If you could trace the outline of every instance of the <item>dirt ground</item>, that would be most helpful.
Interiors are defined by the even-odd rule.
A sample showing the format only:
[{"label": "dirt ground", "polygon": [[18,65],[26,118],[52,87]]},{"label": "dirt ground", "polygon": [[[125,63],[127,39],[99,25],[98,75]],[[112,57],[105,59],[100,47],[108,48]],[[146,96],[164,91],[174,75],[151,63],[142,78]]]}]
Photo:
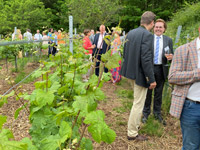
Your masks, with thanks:
[{"label": "dirt ground", "polygon": [[[120,88],[123,88],[119,86],[121,85],[114,85],[110,83],[105,83],[103,89],[104,92],[106,93],[107,99],[99,104],[99,109],[103,110],[105,112],[106,116],[106,121],[109,126],[116,132],[117,136],[115,141],[110,145],[106,144],[107,143],[95,144],[93,149],[98,150],[177,150],[181,149],[181,141],[182,143],[180,125],[179,120],[178,120],[174,118],[169,115],[165,119],[167,123],[168,124],[164,127],[164,131],[162,136],[161,137],[151,136],[145,135],[147,136],[149,140],[144,142],[128,141],[127,138],[127,124],[130,111],[129,109],[127,112],[121,113],[116,112],[113,108],[116,108],[122,106],[121,99],[116,93],[115,91]],[[130,90],[131,90],[131,86],[127,83],[127,85],[123,86],[124,89],[124,87]]]},{"label": "dirt ground", "polygon": [[[106,117],[106,121],[109,126],[115,131],[117,135],[116,140],[112,144],[100,143],[94,143],[93,145],[95,150],[177,150],[181,149],[181,134],[179,121],[168,115],[165,119],[167,122],[167,126],[164,127],[164,131],[161,137],[145,135],[150,139],[144,142],[128,141],[127,138],[127,124],[130,111],[128,107],[126,112],[118,112],[114,109],[123,106],[122,99],[123,98],[118,96],[115,90],[124,89],[130,90],[130,86],[128,82],[122,87],[121,85],[114,85],[108,82],[104,84],[102,89],[105,93],[106,99],[100,102],[99,103],[98,108],[104,111]],[[8,103],[3,105],[0,109],[0,114],[8,116],[7,123],[3,125],[6,128],[10,128],[13,132],[15,140],[20,140],[25,137],[30,137],[28,133],[30,126],[28,117],[28,113],[26,110],[22,110],[19,115],[18,119],[15,120],[14,117],[15,110],[23,105],[20,101],[16,101],[13,97],[8,99]],[[0,94],[2,94],[6,91],[11,87],[1,76],[0,81]],[[32,82],[28,84],[23,84],[22,89],[28,91],[26,92],[31,92],[34,88],[33,83],[35,82]],[[29,67],[29,71],[33,70],[37,67],[30,64]],[[12,77],[14,78],[17,74],[13,74]],[[5,70],[1,70],[2,74]]]}]

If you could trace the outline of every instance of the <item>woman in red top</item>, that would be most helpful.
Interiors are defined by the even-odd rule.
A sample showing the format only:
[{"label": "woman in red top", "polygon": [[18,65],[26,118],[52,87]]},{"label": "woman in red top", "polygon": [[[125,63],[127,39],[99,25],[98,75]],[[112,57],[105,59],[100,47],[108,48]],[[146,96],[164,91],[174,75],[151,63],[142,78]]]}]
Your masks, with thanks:
[{"label": "woman in red top", "polygon": [[92,53],[93,49],[97,46],[93,45],[92,44],[89,38],[90,34],[91,36],[91,31],[89,29],[85,29],[84,32],[85,37],[84,37],[83,41],[83,45],[84,49],[88,50],[89,51],[84,54],[89,55],[87,54],[92,55]]},{"label": "woman in red top", "polygon": [[[90,34],[91,36],[91,31],[89,29],[85,29],[84,32],[85,37],[84,37],[83,41],[83,45],[84,49],[88,50],[89,51],[84,54],[89,55],[90,55],[90,61],[92,61],[92,53],[93,49],[97,46],[94,44],[93,46],[89,38]],[[82,77],[84,82],[87,82],[90,76],[91,75],[93,74],[93,70],[94,70],[92,66],[91,65],[90,70],[89,68],[87,74],[83,75]]]}]

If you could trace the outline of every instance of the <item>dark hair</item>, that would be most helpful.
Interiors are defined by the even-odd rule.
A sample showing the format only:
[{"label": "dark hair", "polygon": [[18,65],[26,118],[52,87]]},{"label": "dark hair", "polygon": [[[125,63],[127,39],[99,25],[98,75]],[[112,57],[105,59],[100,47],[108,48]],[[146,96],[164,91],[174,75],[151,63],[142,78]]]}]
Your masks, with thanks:
[{"label": "dark hair", "polygon": [[141,17],[141,22],[140,20],[141,25],[145,25],[143,24],[149,25],[154,19],[155,21],[156,16],[153,12],[149,11],[147,11],[143,13]]},{"label": "dark hair", "polygon": [[54,28],[49,28],[49,32],[52,32],[50,31]]},{"label": "dark hair", "polygon": [[92,30],[88,29],[85,29],[84,31],[84,35],[87,36],[87,34]]},{"label": "dark hair", "polygon": [[167,25],[165,21],[162,19],[157,19],[155,22],[155,23],[160,22],[162,22],[164,25],[165,31],[167,29]]}]

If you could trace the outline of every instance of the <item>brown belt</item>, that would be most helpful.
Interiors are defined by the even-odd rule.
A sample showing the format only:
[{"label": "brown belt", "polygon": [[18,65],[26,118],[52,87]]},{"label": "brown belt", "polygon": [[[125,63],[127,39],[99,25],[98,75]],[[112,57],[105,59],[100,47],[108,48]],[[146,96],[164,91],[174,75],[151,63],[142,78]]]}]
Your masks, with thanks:
[{"label": "brown belt", "polygon": [[200,101],[195,101],[191,99],[187,98],[185,99],[189,101],[190,101],[196,104],[200,104]]}]

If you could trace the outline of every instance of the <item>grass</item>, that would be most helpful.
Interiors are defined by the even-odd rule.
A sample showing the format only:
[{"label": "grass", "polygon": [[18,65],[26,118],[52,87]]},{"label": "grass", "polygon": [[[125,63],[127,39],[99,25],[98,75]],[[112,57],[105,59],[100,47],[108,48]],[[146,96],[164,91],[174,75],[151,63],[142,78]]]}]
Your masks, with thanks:
[{"label": "grass", "polygon": [[152,136],[156,136],[161,137],[163,135],[164,129],[163,125],[156,120],[155,119],[153,116],[149,116],[147,122],[144,124],[139,132],[139,133],[144,134],[146,134]]},{"label": "grass", "polygon": [[122,89],[124,90],[119,89],[121,90],[117,90],[116,92],[118,96],[124,98],[133,99],[133,91],[131,90]]},{"label": "grass", "polygon": [[120,89],[116,91],[117,94],[121,99],[122,106],[121,107],[117,107],[113,109],[115,111],[119,113],[127,112],[131,110],[132,105],[133,101],[133,91],[131,90],[123,90],[125,89],[121,90]]},{"label": "grass", "polygon": [[[119,86],[115,92],[119,98],[121,98],[121,100],[120,100],[122,105],[119,107],[112,109],[118,113],[130,112],[129,111],[131,110],[133,101],[133,92],[130,85],[130,89],[127,89],[127,86],[128,80],[123,79],[121,83],[120,81],[117,85]],[[139,132],[142,134],[146,134],[150,136],[155,136],[160,137],[163,135],[164,131],[164,126],[157,120],[152,116],[154,115],[150,115],[148,119],[146,124],[144,124]],[[170,104],[171,100],[171,90],[167,84],[166,83],[163,90],[162,99],[163,103],[162,104],[162,110],[163,116],[167,116],[169,113]],[[120,126],[128,125],[127,124],[127,122],[122,121],[122,120],[117,118],[116,120],[116,124]],[[154,95],[154,92],[151,94]],[[152,99],[153,101],[153,97],[152,95]],[[172,133],[169,135],[173,135]]]},{"label": "grass", "polygon": [[[25,78],[28,74],[26,74],[26,73],[22,71],[22,72],[19,73],[16,77],[14,81],[16,82],[14,83],[18,83]],[[31,82],[35,80],[36,79],[31,76],[30,76],[25,80],[24,79],[23,83],[27,83]]]}]

